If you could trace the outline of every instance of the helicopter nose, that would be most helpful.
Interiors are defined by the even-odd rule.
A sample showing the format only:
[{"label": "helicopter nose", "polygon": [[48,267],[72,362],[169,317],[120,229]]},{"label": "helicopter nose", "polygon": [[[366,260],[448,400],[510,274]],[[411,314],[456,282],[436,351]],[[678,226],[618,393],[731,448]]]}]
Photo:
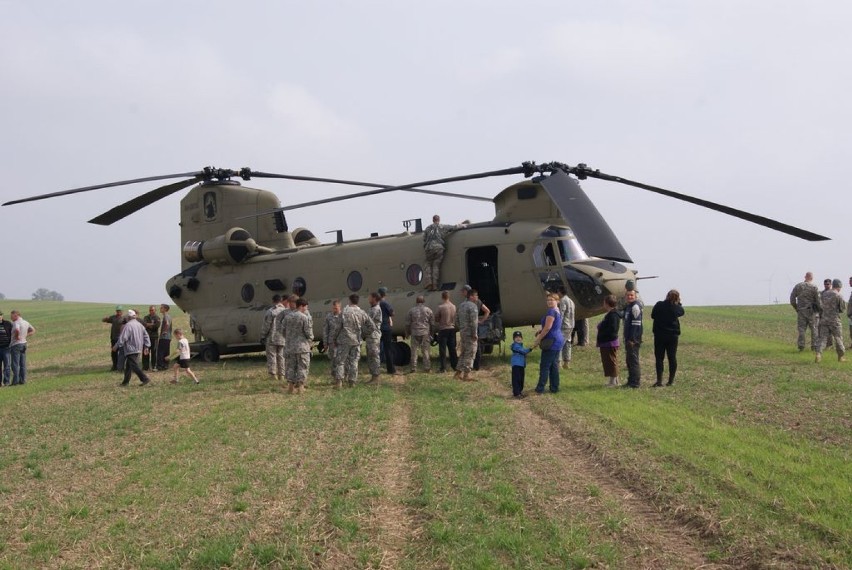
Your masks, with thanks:
[{"label": "helicopter nose", "polygon": [[620,263],[600,260],[596,260],[590,263],[575,263],[565,267],[565,281],[573,293],[575,302],[588,309],[592,310],[600,308],[605,297],[611,294],[618,296],[623,294],[626,282],[631,279],[635,279],[635,273]]}]

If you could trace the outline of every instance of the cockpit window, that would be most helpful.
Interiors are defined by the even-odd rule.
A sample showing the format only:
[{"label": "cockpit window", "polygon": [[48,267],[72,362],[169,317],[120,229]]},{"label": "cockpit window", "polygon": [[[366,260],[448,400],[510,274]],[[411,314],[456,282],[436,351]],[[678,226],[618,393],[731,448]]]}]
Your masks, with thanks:
[{"label": "cockpit window", "polygon": [[541,238],[556,238],[556,243],[558,247],[560,256],[558,262],[563,263],[588,259],[589,257],[573,233],[569,228],[554,226],[550,226],[541,233]]},{"label": "cockpit window", "polygon": [[588,256],[576,238],[572,234],[571,238],[561,239],[557,241],[562,261],[564,263],[588,259]]},{"label": "cockpit window", "polygon": [[554,249],[553,243],[549,241],[545,242],[541,242],[537,243],[534,249],[534,257],[536,265],[540,267],[557,265],[557,260]]}]

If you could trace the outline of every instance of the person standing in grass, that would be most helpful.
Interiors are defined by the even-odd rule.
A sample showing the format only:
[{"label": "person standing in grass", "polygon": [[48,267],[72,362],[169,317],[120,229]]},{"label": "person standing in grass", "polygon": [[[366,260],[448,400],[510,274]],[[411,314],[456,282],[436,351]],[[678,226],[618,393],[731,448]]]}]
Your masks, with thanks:
[{"label": "person standing in grass", "polygon": [[603,367],[604,376],[608,378],[608,387],[615,387],[619,385],[618,355],[619,341],[618,334],[621,319],[617,311],[617,298],[613,295],[609,295],[604,298],[603,308],[607,311],[598,327],[596,346],[600,349],[601,360]]},{"label": "person standing in grass", "polygon": [[541,319],[541,329],[536,336],[532,344],[533,348],[540,346],[542,350],[540,359],[539,378],[534,392],[540,395],[544,393],[545,384],[549,382],[549,389],[551,393],[558,393],[560,384],[559,367],[559,359],[563,345],[565,341],[561,329],[562,316],[558,309],[559,296],[555,293],[548,293],[545,298],[547,309],[545,316]]},{"label": "person standing in grass", "polygon": [[312,322],[308,314],[308,302],[300,296],[295,303],[295,309],[287,314],[283,322],[285,341],[286,366],[285,375],[288,385],[288,393],[301,393],[307,380],[310,365],[311,347],[313,339]]},{"label": "person standing in grass", "polygon": [[174,376],[170,383],[177,384],[179,377],[179,372],[183,370],[194,380],[195,384],[199,384],[199,380],[189,366],[191,357],[189,342],[181,329],[175,329],[173,333],[178,342],[176,352],[168,356],[169,359],[178,358],[173,367]]},{"label": "person standing in grass", "polygon": [[572,358],[572,341],[573,331],[575,324],[575,304],[568,294],[565,287],[561,285],[556,288],[560,298],[558,306],[562,317],[562,323],[561,327],[564,340],[564,344],[561,353],[561,362],[562,368],[568,368]]},{"label": "person standing in grass", "polygon": [[416,305],[410,309],[406,317],[405,331],[411,339],[411,353],[410,373],[416,373],[417,369],[418,357],[422,357],[425,371],[431,373],[430,351],[431,347],[431,331],[434,325],[434,318],[433,311],[425,305],[425,297],[419,294],[416,299]]},{"label": "person standing in grass", "polygon": [[[849,322],[850,342],[850,346],[852,346],[852,293],[850,293],[850,297],[847,306],[847,315]],[[852,277],[849,277],[849,284],[852,289]]]},{"label": "person standing in grass", "polygon": [[804,350],[807,329],[811,330],[811,347],[815,352],[819,339],[819,328],[818,322],[820,309],[820,297],[817,286],[813,284],[813,272],[806,272],[803,282],[798,283],[791,292],[789,301],[791,305],[797,312],[797,327],[798,335],[797,344],[799,352]]},{"label": "person standing in grass", "polygon": [[652,387],[661,387],[664,367],[664,360],[667,356],[669,362],[668,387],[673,384],[677,368],[677,353],[679,338],[681,332],[679,318],[684,316],[685,312],[682,306],[679,292],[673,289],[668,292],[665,300],[657,302],[652,310],[651,317],[653,321],[654,346],[656,377],[656,382]]},{"label": "person standing in grass", "polygon": [[514,398],[519,399],[526,397],[523,391],[525,379],[526,355],[533,349],[524,347],[523,342],[523,334],[519,331],[513,332],[513,342],[511,346],[511,363],[512,367],[511,376],[512,389]]},{"label": "person standing in grass", "polygon": [[142,385],[149,384],[149,379],[140,366],[139,359],[141,354],[147,354],[150,348],[150,338],[142,323],[138,321],[136,310],[130,309],[127,314],[127,320],[116,343],[113,347],[113,351],[124,350],[124,374],[121,386],[128,386],[132,372],[138,377]]},{"label": "person standing in grass", "polygon": [[833,279],[831,288],[821,293],[822,314],[820,318],[819,333],[819,342],[816,353],[815,362],[821,362],[822,354],[829,339],[833,340],[839,361],[845,362],[845,349],[843,339],[841,317],[847,310],[846,303],[840,293],[842,283],[840,279]]},{"label": "person standing in grass", "polygon": [[2,311],[0,311],[0,384],[7,387],[10,383],[11,373],[11,366],[10,345],[12,337],[12,322],[4,320]]},{"label": "person standing in grass", "polygon": [[642,304],[638,299],[636,290],[627,290],[625,297],[626,304],[623,315],[624,323],[624,334],[626,361],[628,372],[628,380],[625,386],[631,388],[640,388],[641,372],[639,354],[642,340],[643,326],[643,315]]},{"label": "person standing in grass", "polygon": [[22,318],[18,310],[11,310],[12,332],[10,344],[10,352],[12,379],[11,385],[25,385],[27,368],[26,356],[28,337],[34,335],[36,331],[30,324]]}]

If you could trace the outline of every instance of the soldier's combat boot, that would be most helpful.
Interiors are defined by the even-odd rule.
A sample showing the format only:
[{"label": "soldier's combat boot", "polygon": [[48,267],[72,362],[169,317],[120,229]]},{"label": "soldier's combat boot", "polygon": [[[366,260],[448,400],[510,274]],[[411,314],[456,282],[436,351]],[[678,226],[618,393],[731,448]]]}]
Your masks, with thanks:
[{"label": "soldier's combat boot", "polygon": [[841,362],[846,362],[846,358],[845,355],[838,355],[838,361]]},{"label": "soldier's combat boot", "polygon": [[369,383],[378,383],[379,381],[379,375],[377,374],[373,374],[375,375],[371,375],[371,378],[366,382]]},{"label": "soldier's combat boot", "polygon": [[454,375],[454,379],[457,380],[461,380],[463,375],[462,371],[461,370],[457,370]]},{"label": "soldier's combat boot", "polygon": [[293,394],[294,392],[295,387],[294,384],[290,383],[288,383],[288,387],[287,392],[289,394]]},{"label": "soldier's combat boot", "polygon": [[815,356],[815,362],[817,363],[821,362],[822,356],[822,354],[818,352],[817,352]]}]

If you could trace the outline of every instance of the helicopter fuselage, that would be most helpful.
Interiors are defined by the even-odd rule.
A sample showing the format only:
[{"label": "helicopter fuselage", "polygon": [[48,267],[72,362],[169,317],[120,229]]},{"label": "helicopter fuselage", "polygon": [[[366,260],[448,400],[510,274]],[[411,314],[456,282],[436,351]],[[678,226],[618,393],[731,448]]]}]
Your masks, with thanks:
[{"label": "helicopter fuselage", "polygon": [[[403,335],[406,314],[420,294],[434,311],[441,302],[441,292],[424,290],[423,273],[424,256],[422,232],[376,237],[323,245],[304,229],[292,231],[297,241],[282,241],[290,247],[230,260],[227,255],[213,255],[213,260],[187,264],[186,269],[168,281],[165,287],[177,305],[194,316],[205,337],[218,345],[220,354],[258,349],[265,310],[270,306],[272,294],[295,294],[308,298],[317,339],[334,298],[346,305],[349,294],[359,293],[362,307],[367,308],[367,294],[384,286],[395,311],[393,333]],[[568,226],[533,220],[487,222],[461,227],[449,235],[441,275],[441,290],[451,291],[451,300],[458,304],[464,284],[469,284],[480,291],[480,299],[494,312],[499,312],[504,326],[515,327],[537,323],[545,311],[544,292],[563,284],[575,301],[577,319],[602,313],[602,299],[609,293],[623,293],[625,282],[636,274],[617,262],[588,257]],[[223,190],[263,192],[239,187],[230,187]],[[203,257],[204,245],[200,245],[198,258]],[[220,250],[229,246],[219,243]]]}]

